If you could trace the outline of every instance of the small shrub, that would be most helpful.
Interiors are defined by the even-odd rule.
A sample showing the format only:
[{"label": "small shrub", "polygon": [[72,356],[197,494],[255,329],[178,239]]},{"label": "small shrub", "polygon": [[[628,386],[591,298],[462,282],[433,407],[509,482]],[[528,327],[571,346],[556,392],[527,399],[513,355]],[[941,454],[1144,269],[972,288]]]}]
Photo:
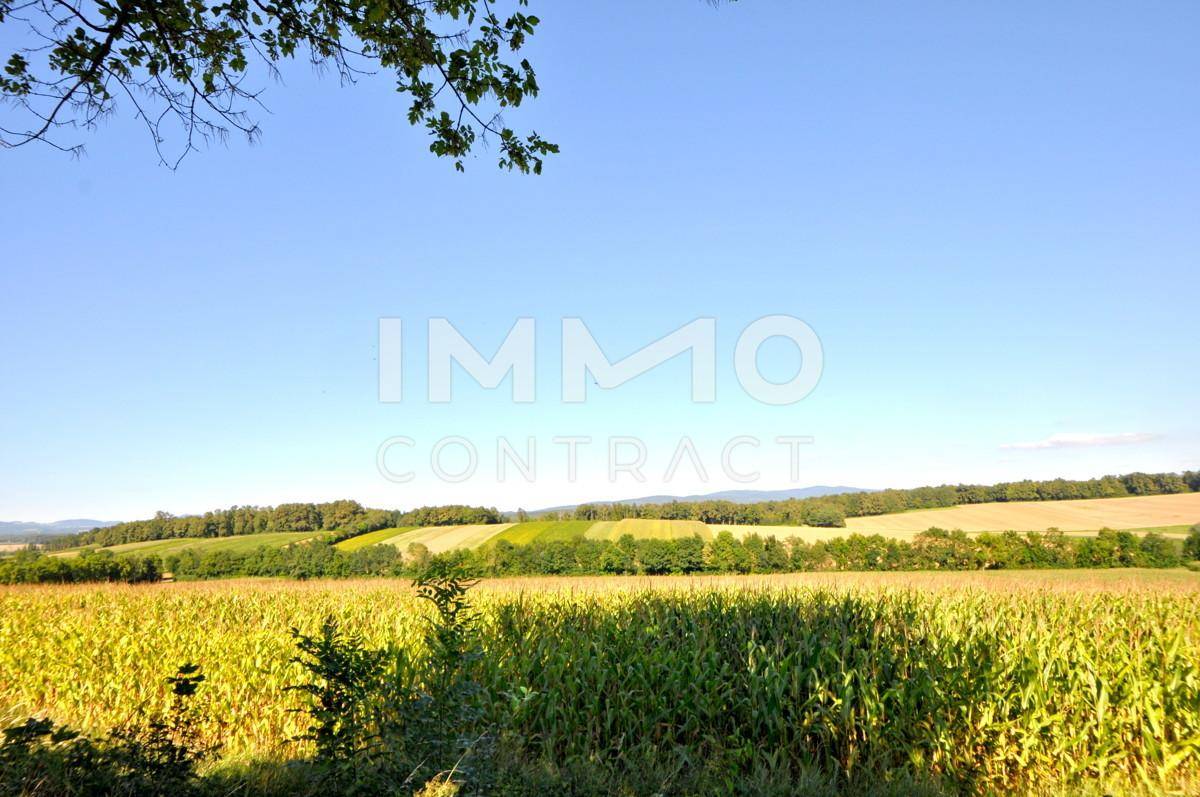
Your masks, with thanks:
[{"label": "small shrub", "polygon": [[1192,526],[1186,539],[1183,546],[1183,554],[1185,559],[1190,560],[1200,560],[1200,522]]},{"label": "small shrub", "polygon": [[[475,612],[465,597],[473,582],[435,565],[415,584],[418,597],[432,604],[434,611],[424,635],[426,653],[421,661],[398,660],[403,654],[367,649],[360,637],[342,633],[333,619],[326,619],[319,636],[308,636],[293,628],[293,636],[303,655],[295,659],[310,675],[309,682],[286,688],[308,695],[307,711],[313,722],[300,739],[315,743],[313,764],[319,774],[321,793],[438,796],[483,794],[491,780],[492,734],[483,720],[482,689],[472,673],[480,654]],[[404,679],[396,674],[411,672],[413,677]]]}]

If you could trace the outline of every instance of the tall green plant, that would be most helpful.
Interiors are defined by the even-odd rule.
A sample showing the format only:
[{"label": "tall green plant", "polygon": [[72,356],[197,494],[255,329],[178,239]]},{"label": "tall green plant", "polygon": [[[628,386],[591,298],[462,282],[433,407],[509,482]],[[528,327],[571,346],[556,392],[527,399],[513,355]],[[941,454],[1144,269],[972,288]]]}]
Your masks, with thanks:
[{"label": "tall green plant", "polygon": [[368,650],[359,636],[342,633],[333,618],[326,618],[319,635],[309,636],[293,628],[293,636],[302,655],[292,659],[307,670],[309,681],[287,688],[307,695],[311,725],[299,739],[315,744],[314,762],[324,788],[342,794],[408,794],[445,788],[456,794],[483,793],[489,778],[493,736],[484,720],[482,688],[473,673],[481,655],[476,614],[465,596],[475,582],[445,568],[437,566],[414,583],[416,594],[432,608],[423,634],[424,656],[413,662],[403,650]]}]

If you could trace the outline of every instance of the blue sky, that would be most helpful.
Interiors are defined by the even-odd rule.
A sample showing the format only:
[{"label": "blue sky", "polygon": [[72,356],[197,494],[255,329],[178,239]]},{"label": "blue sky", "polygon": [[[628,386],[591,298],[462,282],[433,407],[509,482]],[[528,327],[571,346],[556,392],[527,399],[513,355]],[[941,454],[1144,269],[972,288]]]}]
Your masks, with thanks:
[{"label": "blue sky", "polygon": [[[859,5],[748,2],[714,8],[702,3],[534,3],[543,26],[528,50],[544,94],[507,120],[562,144],[541,178],[498,172],[492,151],[470,160],[465,176],[425,153],[426,134],[408,126],[386,75],[346,88],[295,63],[267,93],[261,145],[235,140],[189,157],[176,173],[161,168],[137,124],[118,117],[90,136],[81,161],[33,147],[0,154],[4,241],[0,266],[0,518],[40,520],[79,516],[121,519],[239,504],[350,497],[388,508],[450,502],[530,507],[661,492],[685,493],[735,487],[720,475],[720,448],[736,435],[758,435],[759,489],[791,487],[786,456],[768,442],[778,435],[810,435],[798,483],[892,486],[1193,468],[1200,465],[1200,368],[1195,317],[1200,287],[1200,49],[1200,5],[1181,2],[1125,7],[1077,3]],[[583,317],[611,358],[622,356],[701,315],[718,319],[718,401],[691,404],[684,358],[577,406],[558,402],[558,326],[563,315]],[[538,402],[514,406],[506,389],[483,391],[459,376],[451,405],[423,400],[421,329],[429,316],[446,316],[482,350],[495,348],[518,316],[538,320]],[[805,319],[824,342],[824,378],[807,400],[769,408],[744,395],[732,375],[733,341],[749,321],[777,312]],[[406,401],[392,406],[376,402],[376,327],[379,316],[403,317],[408,335]],[[457,486],[433,479],[427,460],[434,441],[462,434],[480,450],[477,476]],[[648,443],[647,483],[606,481],[606,440],[611,435],[637,435]],[[538,441],[538,480],[495,479],[495,438]],[[411,484],[388,483],[375,469],[378,445],[393,434],[414,437]],[[711,476],[658,483],[681,435],[694,440]],[[567,482],[555,435],[592,435],[576,484]],[[797,367],[795,350],[772,340],[759,356],[764,374],[784,379]],[[1005,447],[1074,436],[1123,434],[1141,442]]]}]

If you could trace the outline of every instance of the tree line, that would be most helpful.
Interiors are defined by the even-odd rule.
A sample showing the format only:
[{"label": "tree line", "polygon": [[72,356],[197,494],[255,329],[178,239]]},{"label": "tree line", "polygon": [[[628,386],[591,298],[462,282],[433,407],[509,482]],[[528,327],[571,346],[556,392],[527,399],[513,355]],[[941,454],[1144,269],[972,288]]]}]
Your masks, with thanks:
[{"label": "tree line", "polygon": [[813,543],[752,534],[740,540],[725,530],[707,542],[698,536],[678,539],[637,539],[628,534],[617,540],[582,539],[516,544],[503,540],[475,549],[460,549],[434,555],[419,542],[402,551],[393,546],[375,545],[344,553],[325,540],[274,548],[263,546],[249,552],[187,550],[164,557],[113,557],[110,551],[87,552],[76,558],[51,557],[32,549],[0,561],[0,583],[71,583],[85,581],[157,581],[165,571],[180,579],[209,579],[233,577],[339,578],[377,576],[420,578],[431,570],[460,572],[475,578],[536,575],[731,574],[803,572],[1148,567],[1175,567],[1189,560],[1200,560],[1200,526],[1196,525],[1182,545],[1154,532],[1141,537],[1127,531],[1102,530],[1095,536],[1069,536],[1061,532],[1014,532],[970,534],[933,528],[908,541],[856,534]]},{"label": "tree line", "polygon": [[407,511],[365,508],[357,501],[345,499],[324,503],[289,503],[265,507],[239,506],[207,512],[202,515],[176,516],[160,511],[151,519],[121,523],[59,538],[47,546],[53,550],[89,545],[104,546],[159,539],[221,537],[285,531],[335,531],[338,539],[385,528],[404,526],[432,526],[501,523],[504,516],[494,508],[457,505],[423,507]]},{"label": "tree line", "polygon": [[[950,485],[841,494],[812,498],[748,503],[714,500],[652,504],[592,503],[579,505],[573,512],[543,513],[540,519],[565,518],[594,521],[633,518],[694,520],[709,524],[844,527],[846,518],[987,502],[1042,501],[1152,495],[1200,491],[1200,470],[1181,473],[1136,473],[1078,481],[1061,479],[999,483],[995,485]],[[207,512],[202,515],[176,516],[160,511],[151,519],[122,523],[62,537],[47,545],[52,550],[88,545],[105,546],[157,539],[219,537],[283,531],[333,531],[335,540],[390,527],[486,524],[505,522],[505,515],[495,508],[463,505],[427,506],[407,511],[365,508],[357,501],[346,499],[323,503],[287,503],[274,506],[239,506]]]},{"label": "tree line", "polygon": [[[425,567],[451,567],[479,578],[523,575],[736,574],[839,571],[892,571],[1135,567],[1175,567],[1183,563],[1181,545],[1155,533],[1139,537],[1127,531],[1102,530],[1094,537],[1071,537],[1061,532],[989,533],[974,535],[932,528],[908,541],[855,534],[824,541],[809,542],[751,534],[740,540],[725,530],[707,542],[698,537],[675,539],[636,539],[629,534],[615,541],[585,539],[531,543],[520,546],[503,541],[474,550],[456,550],[433,556],[422,550],[410,550],[403,560],[403,574],[419,574]],[[1195,557],[1200,559],[1200,528],[1193,531]]]},{"label": "tree line", "polygon": [[77,557],[66,557],[48,556],[32,548],[17,552],[14,556],[0,558],[0,584],[40,583],[47,584],[60,584],[94,582],[112,582],[135,583],[156,582],[162,580],[161,560],[155,556],[116,556],[110,551],[84,551]]},{"label": "tree line", "polygon": [[653,504],[595,503],[583,504],[574,509],[573,518],[579,520],[618,520],[629,518],[695,520],[711,524],[752,525],[802,525],[828,527],[845,527],[845,518],[879,515],[918,509],[929,509],[994,502],[1047,501],[1155,495],[1200,491],[1200,470],[1181,473],[1136,473],[1085,480],[1056,479],[1041,481],[1028,480],[987,485],[949,485],[840,494],[803,499],[742,503],[721,500],[681,501]]}]

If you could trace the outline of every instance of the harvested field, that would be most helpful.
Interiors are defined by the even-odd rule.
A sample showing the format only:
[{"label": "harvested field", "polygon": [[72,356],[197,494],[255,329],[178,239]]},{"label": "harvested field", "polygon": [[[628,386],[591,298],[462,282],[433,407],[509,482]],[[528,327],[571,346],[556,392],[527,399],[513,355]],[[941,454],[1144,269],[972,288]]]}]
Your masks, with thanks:
[{"label": "harvested field", "polygon": [[1043,531],[1052,527],[1067,531],[1090,531],[1102,528],[1133,529],[1161,526],[1190,525],[1200,521],[1200,492],[1169,495],[1045,502],[987,503],[847,519],[847,531],[862,533],[918,532],[934,527],[967,531]]},{"label": "harvested field", "polygon": [[706,540],[711,539],[712,534],[708,526],[698,521],[647,519],[626,519],[618,521],[603,521],[593,524],[587,531],[585,536],[590,539],[605,539],[616,540],[628,533],[638,539],[677,539],[697,535]]},{"label": "harvested field", "polygon": [[393,545],[403,551],[411,544],[418,543],[425,545],[432,554],[440,553],[456,548],[472,548],[482,544],[515,525],[511,524],[490,524],[423,527],[401,532],[393,536],[379,540],[379,544]]}]

